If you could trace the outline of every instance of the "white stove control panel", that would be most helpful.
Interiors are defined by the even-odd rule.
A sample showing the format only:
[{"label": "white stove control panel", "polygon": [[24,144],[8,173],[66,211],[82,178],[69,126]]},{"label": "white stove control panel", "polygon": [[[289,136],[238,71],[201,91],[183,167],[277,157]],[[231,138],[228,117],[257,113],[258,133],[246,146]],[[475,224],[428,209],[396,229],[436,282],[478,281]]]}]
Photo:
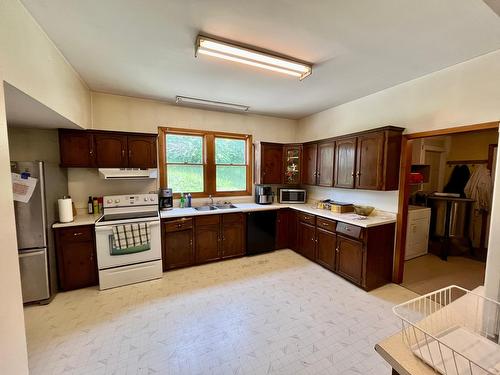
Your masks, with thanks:
[{"label": "white stove control panel", "polygon": [[103,202],[104,208],[117,207],[122,207],[145,206],[151,206],[158,205],[158,198],[157,194],[152,193],[150,194],[139,194],[123,195],[103,196]]}]

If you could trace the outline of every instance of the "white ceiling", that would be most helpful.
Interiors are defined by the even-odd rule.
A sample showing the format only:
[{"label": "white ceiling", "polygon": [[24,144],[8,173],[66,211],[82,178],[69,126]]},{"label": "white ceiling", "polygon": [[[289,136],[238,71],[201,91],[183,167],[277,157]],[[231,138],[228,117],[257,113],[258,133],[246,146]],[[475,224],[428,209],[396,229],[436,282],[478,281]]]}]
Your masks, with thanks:
[{"label": "white ceiling", "polygon": [[8,83],[4,82],[4,86],[7,126],[18,127],[41,128],[46,129],[69,128],[80,129],[80,127],[59,114]]},{"label": "white ceiling", "polygon": [[[375,92],[495,50],[500,49],[500,19],[482,0],[309,0],[147,0],[21,0],[69,61],[93,90],[119,94],[171,101],[178,95],[249,105],[251,112],[291,118],[298,118]],[[271,50],[314,63],[313,75],[301,82],[294,78],[204,56],[194,58],[194,41],[199,32],[210,34]]]}]

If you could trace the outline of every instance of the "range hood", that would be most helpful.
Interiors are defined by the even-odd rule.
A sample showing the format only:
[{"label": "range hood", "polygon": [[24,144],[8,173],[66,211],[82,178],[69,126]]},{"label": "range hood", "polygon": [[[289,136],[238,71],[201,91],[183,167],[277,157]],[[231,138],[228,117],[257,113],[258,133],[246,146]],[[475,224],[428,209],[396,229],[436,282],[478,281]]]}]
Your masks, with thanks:
[{"label": "range hood", "polygon": [[155,168],[146,169],[132,168],[99,168],[98,171],[101,178],[106,179],[139,180],[137,179],[153,179],[157,178],[157,169]]}]

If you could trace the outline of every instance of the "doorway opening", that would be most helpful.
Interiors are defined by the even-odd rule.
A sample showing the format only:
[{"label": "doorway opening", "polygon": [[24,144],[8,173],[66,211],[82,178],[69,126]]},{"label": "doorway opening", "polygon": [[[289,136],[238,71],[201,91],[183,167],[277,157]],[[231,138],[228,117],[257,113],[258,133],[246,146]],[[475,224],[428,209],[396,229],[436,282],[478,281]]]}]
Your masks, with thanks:
[{"label": "doorway opening", "polygon": [[453,284],[469,289],[473,289],[484,284],[490,220],[491,204],[498,139],[498,123],[489,123],[403,136],[403,148],[396,248],[394,281],[419,294],[425,294]]}]

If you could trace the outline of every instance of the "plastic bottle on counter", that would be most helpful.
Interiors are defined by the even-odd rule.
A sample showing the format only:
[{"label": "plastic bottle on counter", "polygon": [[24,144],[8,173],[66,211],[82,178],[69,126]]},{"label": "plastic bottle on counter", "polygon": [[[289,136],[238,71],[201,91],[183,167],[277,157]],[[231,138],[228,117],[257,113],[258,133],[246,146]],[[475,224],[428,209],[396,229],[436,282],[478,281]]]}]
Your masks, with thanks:
[{"label": "plastic bottle on counter", "polygon": [[99,213],[99,210],[98,201],[97,197],[94,197],[93,200],[93,212],[94,214]]},{"label": "plastic bottle on counter", "polygon": [[185,206],[185,198],[184,193],[181,193],[180,202],[180,208],[184,208]]},{"label": "plastic bottle on counter", "polygon": [[192,197],[191,193],[188,193],[187,196],[187,207],[192,207]]},{"label": "plastic bottle on counter", "polygon": [[94,213],[93,206],[93,200],[91,196],[89,196],[88,203],[88,214],[92,214]]}]

